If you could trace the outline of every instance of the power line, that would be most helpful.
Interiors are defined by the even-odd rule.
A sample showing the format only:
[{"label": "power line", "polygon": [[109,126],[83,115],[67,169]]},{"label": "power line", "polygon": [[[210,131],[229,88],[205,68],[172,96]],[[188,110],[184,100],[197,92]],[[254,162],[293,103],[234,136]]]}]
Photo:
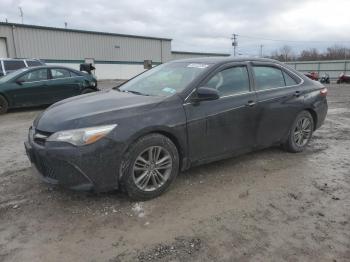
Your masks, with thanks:
[{"label": "power line", "polygon": [[19,12],[21,19],[22,25],[23,23],[24,18],[23,20],[24,14],[21,6],[18,7],[19,11]]},{"label": "power line", "polygon": [[237,36],[237,34],[233,34],[231,39],[232,41],[232,45],[234,50],[234,54],[232,55],[236,56],[236,49],[238,45]]},{"label": "power line", "polygon": [[339,42],[339,43],[346,42],[350,42],[350,40],[333,40],[335,41],[329,40],[295,40],[279,39],[263,38],[265,37],[250,36],[237,34],[237,36],[243,37],[244,38],[248,38],[262,40],[270,41],[283,42],[292,42],[309,43],[322,43]]}]

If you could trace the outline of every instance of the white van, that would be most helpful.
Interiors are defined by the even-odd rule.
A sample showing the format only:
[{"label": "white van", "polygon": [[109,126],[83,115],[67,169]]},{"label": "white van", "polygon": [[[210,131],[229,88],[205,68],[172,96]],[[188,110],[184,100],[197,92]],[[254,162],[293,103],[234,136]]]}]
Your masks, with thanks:
[{"label": "white van", "polygon": [[22,68],[28,67],[32,67],[45,65],[46,64],[37,59],[18,59],[4,58],[0,58],[0,77],[6,75],[11,72]]}]

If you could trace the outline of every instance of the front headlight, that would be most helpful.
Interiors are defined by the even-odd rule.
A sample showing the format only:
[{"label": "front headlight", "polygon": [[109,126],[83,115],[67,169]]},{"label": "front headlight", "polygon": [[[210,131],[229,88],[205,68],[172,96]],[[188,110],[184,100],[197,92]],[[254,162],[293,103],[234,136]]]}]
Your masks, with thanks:
[{"label": "front headlight", "polygon": [[77,129],[61,131],[55,133],[50,136],[46,141],[66,142],[76,146],[79,146],[91,144],[106,136],[109,133],[118,125],[116,124],[112,125],[98,126],[94,127]]}]

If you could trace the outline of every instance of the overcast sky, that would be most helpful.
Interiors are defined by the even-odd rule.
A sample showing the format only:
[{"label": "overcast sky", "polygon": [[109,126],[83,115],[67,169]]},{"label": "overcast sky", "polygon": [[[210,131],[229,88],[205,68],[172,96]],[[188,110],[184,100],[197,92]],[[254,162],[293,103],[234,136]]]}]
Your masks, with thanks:
[{"label": "overcast sky", "polygon": [[[273,50],[285,44],[290,45],[296,53],[302,48],[316,47],[321,49],[334,44],[350,46],[350,25],[350,0],[285,0],[281,1],[273,0],[209,0],[203,1],[171,0],[60,0],[0,0],[0,21],[20,22],[18,6],[22,7],[24,14],[24,23],[47,26],[64,27],[64,22],[68,23],[69,28],[172,38],[172,50],[233,53],[230,38],[233,32],[239,34],[239,40],[238,52],[247,55],[259,55],[259,45],[264,45],[263,49],[265,54],[269,54]],[[301,41],[326,41],[324,42],[289,42],[264,40],[261,38]]]}]

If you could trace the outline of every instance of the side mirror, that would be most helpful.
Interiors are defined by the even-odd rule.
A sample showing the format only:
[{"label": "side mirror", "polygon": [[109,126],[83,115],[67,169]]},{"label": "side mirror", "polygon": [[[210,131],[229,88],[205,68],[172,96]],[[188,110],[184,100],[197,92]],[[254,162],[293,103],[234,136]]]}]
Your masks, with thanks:
[{"label": "side mirror", "polygon": [[195,102],[214,100],[219,99],[219,94],[217,90],[212,88],[206,87],[199,87],[194,94],[194,96],[190,99]]}]

